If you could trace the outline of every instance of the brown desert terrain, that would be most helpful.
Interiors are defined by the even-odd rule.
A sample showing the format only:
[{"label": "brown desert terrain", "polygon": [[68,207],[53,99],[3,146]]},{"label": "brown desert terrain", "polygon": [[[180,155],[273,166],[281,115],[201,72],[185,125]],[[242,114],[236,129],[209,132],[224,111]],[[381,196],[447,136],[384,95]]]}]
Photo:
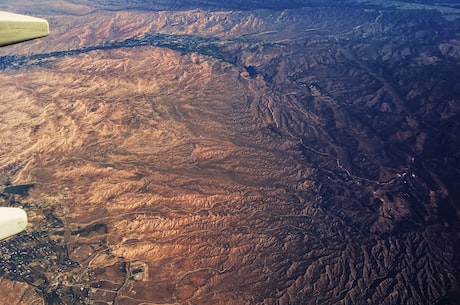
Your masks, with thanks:
[{"label": "brown desert terrain", "polygon": [[[459,152],[458,148],[459,110],[458,35],[430,34],[423,20],[455,28],[457,24],[428,11],[314,7],[251,10],[215,9],[215,1],[199,1],[196,9],[165,9],[169,4],[159,1],[148,4],[96,1],[38,1],[22,12],[48,18],[53,32],[46,38],[0,49],[0,135],[1,206],[21,206],[28,212],[30,224],[25,232],[1,243],[0,304],[402,304],[454,304],[459,292]],[[405,47],[400,40],[409,34],[415,37],[411,47]],[[0,9],[14,11],[15,4],[8,0]]]}]

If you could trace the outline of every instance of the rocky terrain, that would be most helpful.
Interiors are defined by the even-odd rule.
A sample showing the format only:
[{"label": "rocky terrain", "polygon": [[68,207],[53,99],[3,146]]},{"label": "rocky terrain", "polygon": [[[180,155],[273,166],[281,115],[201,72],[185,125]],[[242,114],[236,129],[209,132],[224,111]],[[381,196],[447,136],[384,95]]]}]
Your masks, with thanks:
[{"label": "rocky terrain", "polygon": [[245,1],[224,3],[215,1],[137,1],[42,1],[20,5],[7,0],[0,9],[32,14],[49,19],[52,33],[46,38],[0,49],[0,157],[1,205],[22,206],[31,218],[27,231],[0,244],[0,304],[458,304],[460,296],[459,225],[460,199],[460,11],[448,2],[435,6],[426,3],[359,1]]}]

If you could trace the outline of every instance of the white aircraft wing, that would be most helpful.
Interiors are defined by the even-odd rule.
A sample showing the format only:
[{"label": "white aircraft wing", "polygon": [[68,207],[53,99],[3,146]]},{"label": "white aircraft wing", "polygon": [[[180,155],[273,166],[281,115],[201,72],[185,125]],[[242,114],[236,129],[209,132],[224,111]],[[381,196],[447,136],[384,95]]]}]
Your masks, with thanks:
[{"label": "white aircraft wing", "polygon": [[6,45],[41,37],[49,35],[49,26],[48,22],[44,19],[23,15],[0,11],[0,46]]},{"label": "white aircraft wing", "polygon": [[[0,11],[0,47],[11,44],[46,36],[49,34],[49,23],[44,19],[17,14]],[[21,232],[26,228],[28,221],[27,215],[25,211],[19,208],[4,207],[0,207],[0,240],[7,238]]]},{"label": "white aircraft wing", "polygon": [[28,222],[28,218],[26,212],[20,208],[6,207],[0,207],[0,240],[7,238],[23,231],[26,227]]}]

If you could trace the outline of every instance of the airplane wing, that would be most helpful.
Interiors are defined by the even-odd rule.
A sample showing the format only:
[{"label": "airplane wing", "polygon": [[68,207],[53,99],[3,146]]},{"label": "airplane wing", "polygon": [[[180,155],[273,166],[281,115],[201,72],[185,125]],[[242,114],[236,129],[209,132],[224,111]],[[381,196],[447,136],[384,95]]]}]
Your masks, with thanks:
[{"label": "airplane wing", "polygon": [[11,44],[36,38],[46,36],[49,34],[49,26],[48,22],[44,19],[23,15],[0,11],[0,46],[8,45]]},{"label": "airplane wing", "polygon": [[25,211],[19,208],[7,207],[0,207],[0,240],[4,239],[19,233],[25,229],[29,220]]},{"label": "airplane wing", "polygon": [[[49,23],[44,19],[23,15],[0,11],[0,47],[3,46],[20,42],[46,36],[49,34]],[[0,207],[0,240],[5,239],[21,232],[26,228],[28,221],[27,215],[25,211],[19,208],[5,207]]]}]

